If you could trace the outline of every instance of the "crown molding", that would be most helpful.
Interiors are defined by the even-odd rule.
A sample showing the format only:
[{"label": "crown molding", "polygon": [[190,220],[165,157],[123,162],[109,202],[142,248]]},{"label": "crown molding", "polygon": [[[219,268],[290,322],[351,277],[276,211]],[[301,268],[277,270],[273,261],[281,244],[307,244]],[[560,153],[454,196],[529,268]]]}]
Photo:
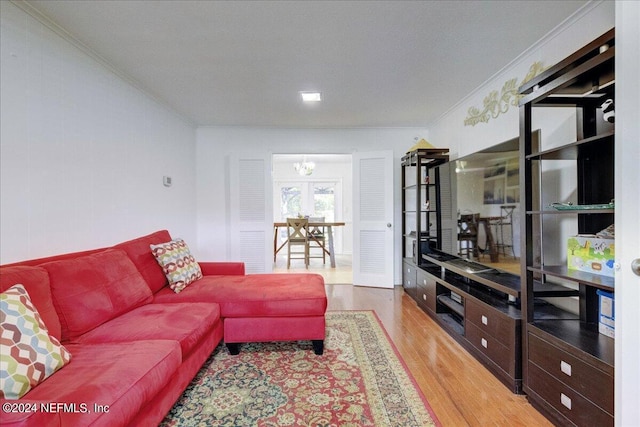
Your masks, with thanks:
[{"label": "crown molding", "polygon": [[594,9],[608,0],[591,0],[559,24],[540,39],[487,79],[479,86],[444,112],[435,120],[426,126],[430,129],[450,113],[460,107],[474,97],[494,80],[511,69],[523,62],[530,55],[548,44],[574,24],[587,15]]},{"label": "crown molding", "polygon": [[195,129],[197,126],[192,120],[177,111],[165,101],[156,96],[151,93],[137,80],[115,67],[112,63],[75,37],[69,32],[27,1],[25,0],[10,0],[11,3],[35,19],[54,33],[89,57],[117,77],[166,110]]}]

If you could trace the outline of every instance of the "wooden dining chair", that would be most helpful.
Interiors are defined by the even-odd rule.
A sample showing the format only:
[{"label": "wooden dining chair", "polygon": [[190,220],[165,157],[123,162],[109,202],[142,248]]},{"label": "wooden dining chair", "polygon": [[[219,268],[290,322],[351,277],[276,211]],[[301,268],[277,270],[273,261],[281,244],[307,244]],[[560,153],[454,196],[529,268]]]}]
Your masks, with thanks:
[{"label": "wooden dining chair", "polygon": [[[309,225],[309,245],[310,251],[309,258],[323,258],[323,264],[326,264],[326,256],[327,252],[326,247],[326,231],[324,226],[317,226]],[[309,217],[309,223],[325,223],[325,217]],[[314,249],[320,249],[321,253],[322,254],[318,253],[314,255],[312,251]]]},{"label": "wooden dining chair", "polygon": [[462,214],[458,222],[458,229],[459,255],[471,259],[478,257],[478,224],[479,214]]},{"label": "wooden dining chair", "polygon": [[306,268],[308,268],[309,262],[309,258],[308,219],[304,218],[287,218],[287,230],[288,240],[287,244],[288,248],[287,267],[289,270],[292,259],[304,259]]}]

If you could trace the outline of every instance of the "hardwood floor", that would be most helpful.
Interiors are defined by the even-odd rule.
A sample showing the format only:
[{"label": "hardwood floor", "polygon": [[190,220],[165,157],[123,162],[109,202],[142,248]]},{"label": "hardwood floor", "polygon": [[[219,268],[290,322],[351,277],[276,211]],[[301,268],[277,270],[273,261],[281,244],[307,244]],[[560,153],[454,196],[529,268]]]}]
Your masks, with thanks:
[{"label": "hardwood floor", "polygon": [[531,406],[524,395],[515,395],[444,331],[398,286],[393,289],[384,289],[327,284],[328,310],[374,310],[377,314],[415,379],[443,426],[552,426],[552,424]]},{"label": "hardwood floor", "polygon": [[309,267],[305,269],[304,261],[300,260],[292,261],[291,266],[288,270],[287,265],[286,250],[283,255],[279,255],[274,263],[273,270],[274,273],[316,273],[322,275],[326,284],[349,284],[353,283],[352,268],[352,259],[350,255],[336,254],[336,267],[332,269],[328,257],[325,264],[322,259],[315,258],[311,258]]},{"label": "hardwood floor", "polygon": [[[336,268],[321,264],[322,260],[313,259],[307,270],[302,263],[293,265],[290,269],[286,269],[286,257],[279,257],[274,265],[274,272],[283,273],[311,272],[321,274],[325,278],[328,300],[328,310],[374,310],[377,314],[429,403],[444,427],[453,426],[529,426],[544,427],[553,425],[527,402],[526,396],[514,394],[442,329],[406,294],[401,286],[396,286],[394,290],[352,286],[351,256],[337,255]],[[499,268],[507,269],[502,264]]]}]

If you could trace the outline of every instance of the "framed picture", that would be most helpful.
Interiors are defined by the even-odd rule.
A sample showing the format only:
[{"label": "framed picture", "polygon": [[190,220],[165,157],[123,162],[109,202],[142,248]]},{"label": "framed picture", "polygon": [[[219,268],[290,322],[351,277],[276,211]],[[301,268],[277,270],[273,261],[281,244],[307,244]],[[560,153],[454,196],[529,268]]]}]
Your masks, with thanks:
[{"label": "framed picture", "polygon": [[499,161],[492,164],[487,165],[484,170],[484,179],[500,176],[504,176],[506,169],[506,161]]},{"label": "framed picture", "polygon": [[519,159],[515,158],[509,160],[507,164],[506,173],[506,181],[507,179],[506,186],[509,187],[514,187],[519,186]]},{"label": "framed picture", "polygon": [[505,204],[505,182],[504,175],[484,180],[484,204]]}]

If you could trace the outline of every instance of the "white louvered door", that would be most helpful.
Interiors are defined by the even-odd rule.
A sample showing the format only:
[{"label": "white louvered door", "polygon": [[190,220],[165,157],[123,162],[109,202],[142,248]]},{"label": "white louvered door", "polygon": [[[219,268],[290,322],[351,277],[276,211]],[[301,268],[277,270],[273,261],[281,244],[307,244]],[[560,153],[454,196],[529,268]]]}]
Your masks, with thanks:
[{"label": "white louvered door", "polygon": [[272,271],[272,234],[273,230],[272,207],[272,199],[266,196],[271,194],[271,156],[247,154],[231,157],[229,174],[230,180],[230,214],[229,218],[230,226],[229,247],[230,259],[244,262],[246,273],[263,273]]},{"label": "white louvered door", "polygon": [[353,158],[353,195],[354,201],[353,208],[354,230],[353,265],[353,281],[354,285],[390,288],[394,286],[393,276],[394,270],[393,211],[393,151],[381,151],[380,152],[354,153]]}]

